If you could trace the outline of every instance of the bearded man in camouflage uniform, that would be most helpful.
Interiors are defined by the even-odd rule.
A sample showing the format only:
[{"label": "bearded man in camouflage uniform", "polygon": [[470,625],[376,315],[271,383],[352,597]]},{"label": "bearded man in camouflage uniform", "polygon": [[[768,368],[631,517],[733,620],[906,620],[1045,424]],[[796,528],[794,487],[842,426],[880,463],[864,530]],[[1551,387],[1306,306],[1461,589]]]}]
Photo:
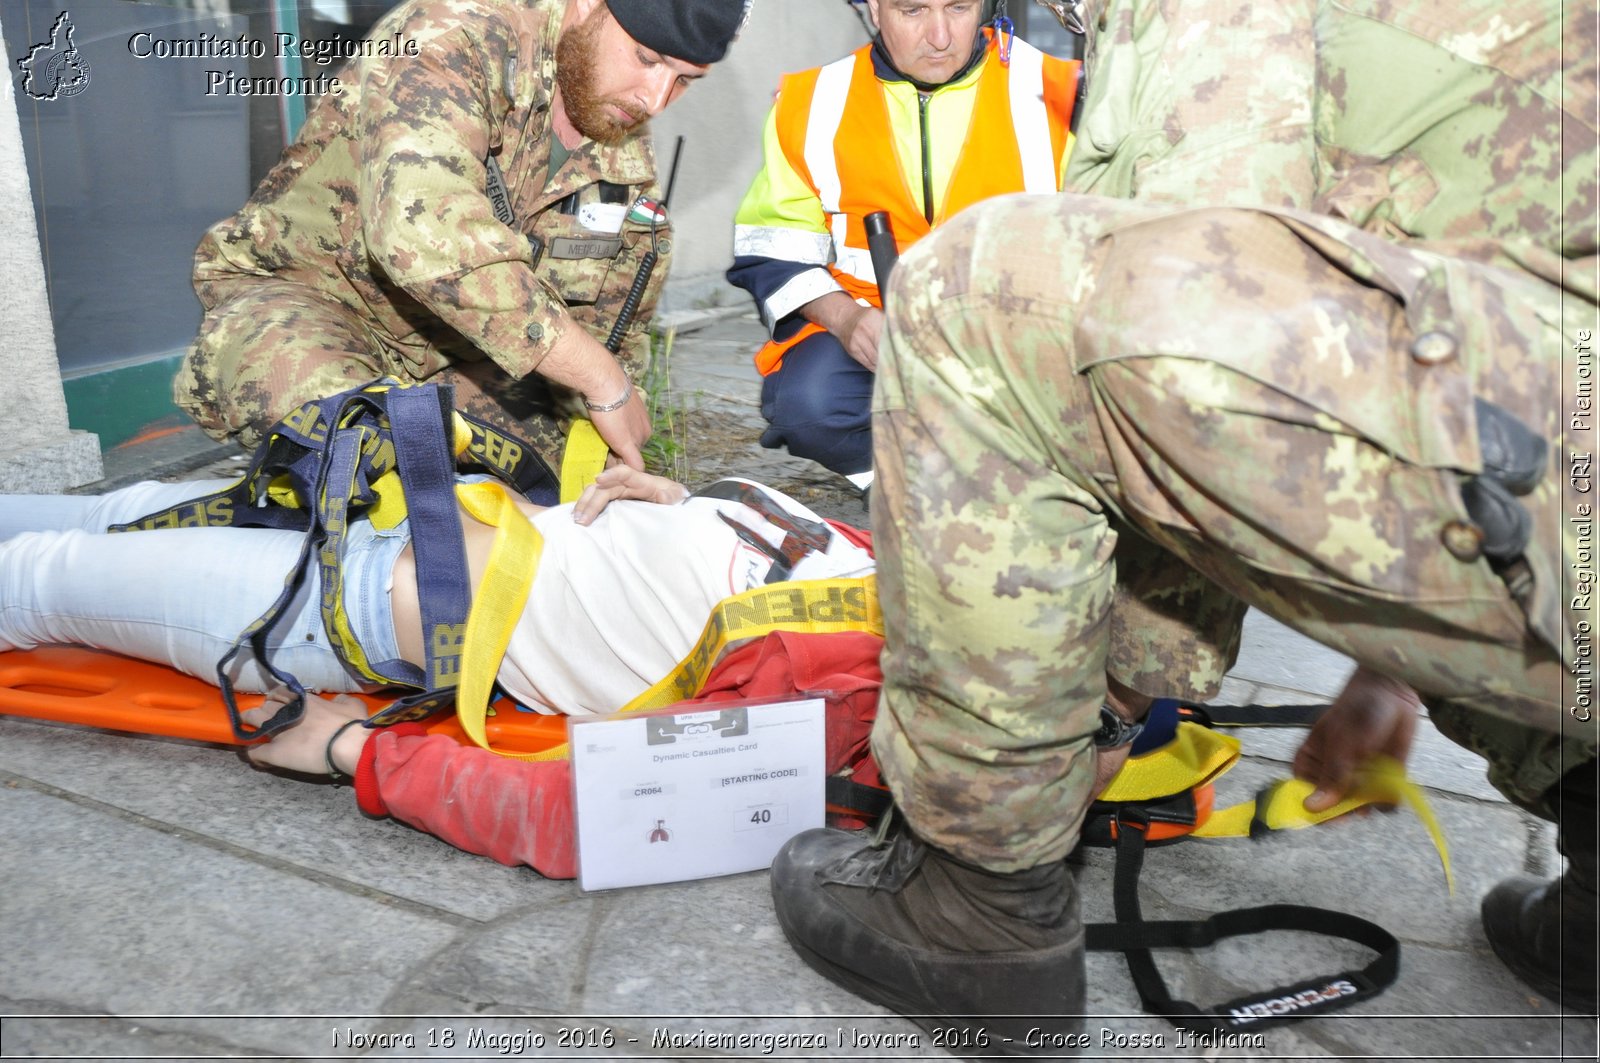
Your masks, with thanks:
[{"label": "bearded man in camouflage uniform", "polygon": [[1583,379],[1597,322],[1595,8],[1546,0],[1112,0],[1087,4],[1089,96],[1067,185],[1077,195],[997,200],[965,213],[906,255],[896,269],[875,405],[875,527],[887,640],[884,693],[872,745],[908,828],[878,846],[826,830],[794,838],[773,868],[779,922],[809,964],[858,993],[937,1026],[987,1024],[990,1050],[1021,1051],[1023,1030],[1075,1031],[1083,1008],[1083,931],[1064,858],[1076,843],[1087,803],[1126,756],[1117,719],[1138,716],[1154,696],[1211,697],[1232,660],[1245,603],[1354,658],[1361,668],[1296,757],[1295,772],[1322,787],[1307,805],[1328,806],[1370,754],[1406,755],[1419,696],[1441,731],[1489,758],[1491,781],[1514,802],[1558,823],[1569,868],[1562,881],[1502,883],[1483,904],[1489,941],[1519,976],[1573,1010],[1595,1012],[1595,726],[1579,676],[1588,673],[1593,511],[1585,455],[1593,455],[1593,399],[1562,402]]},{"label": "bearded man in camouflage uniform", "polygon": [[[408,0],[378,22],[371,39],[399,42],[398,53],[357,57],[341,75],[343,93],[327,96],[243,209],[207,232],[196,254],[195,286],[205,311],[200,333],[174,383],[175,400],[213,437],[255,446],[272,425],[298,405],[384,376],[453,383],[457,406],[531,441],[547,463],[559,462],[568,410],[582,400],[611,452],[634,468],[651,429],[643,402],[629,382],[648,354],[648,322],[667,272],[671,230],[640,197],[660,198],[647,123],[720,58],[743,23],[750,0]],[[660,257],[615,358],[605,346],[644,258],[653,248]]]}]

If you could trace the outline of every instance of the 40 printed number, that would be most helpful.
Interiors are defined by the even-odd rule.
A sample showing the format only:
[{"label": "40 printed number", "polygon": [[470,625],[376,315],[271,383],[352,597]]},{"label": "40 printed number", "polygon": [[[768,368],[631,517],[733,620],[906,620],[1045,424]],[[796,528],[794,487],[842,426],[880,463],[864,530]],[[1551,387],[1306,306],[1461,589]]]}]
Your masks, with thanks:
[{"label": "40 printed number", "polygon": [[733,830],[738,831],[759,830],[786,825],[788,821],[788,809],[786,804],[766,804],[746,807],[735,811],[733,815]]}]

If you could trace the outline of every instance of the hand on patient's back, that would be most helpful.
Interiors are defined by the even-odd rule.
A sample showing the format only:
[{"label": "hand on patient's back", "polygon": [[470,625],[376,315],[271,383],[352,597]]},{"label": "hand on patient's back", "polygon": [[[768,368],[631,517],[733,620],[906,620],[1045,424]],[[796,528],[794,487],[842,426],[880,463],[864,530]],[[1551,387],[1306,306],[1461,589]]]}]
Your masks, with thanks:
[{"label": "hand on patient's back", "polygon": [[689,495],[686,487],[672,480],[625,466],[615,466],[605,470],[584,491],[574,506],[573,517],[578,524],[588,524],[598,517],[610,502],[623,499],[646,501],[669,505],[681,502]]}]

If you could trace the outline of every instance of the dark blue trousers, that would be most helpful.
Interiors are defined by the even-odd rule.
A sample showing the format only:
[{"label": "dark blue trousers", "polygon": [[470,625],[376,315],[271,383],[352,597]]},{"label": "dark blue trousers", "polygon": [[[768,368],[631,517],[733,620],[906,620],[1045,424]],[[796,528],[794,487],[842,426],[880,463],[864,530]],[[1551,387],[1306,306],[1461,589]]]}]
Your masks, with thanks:
[{"label": "dark blue trousers", "polygon": [[770,425],[759,440],[764,447],[774,449],[786,447],[792,455],[813,460],[840,474],[863,473],[872,467],[870,411],[874,374],[852,359],[833,335],[824,332],[806,339],[786,352],[781,368],[764,378],[760,411]]}]

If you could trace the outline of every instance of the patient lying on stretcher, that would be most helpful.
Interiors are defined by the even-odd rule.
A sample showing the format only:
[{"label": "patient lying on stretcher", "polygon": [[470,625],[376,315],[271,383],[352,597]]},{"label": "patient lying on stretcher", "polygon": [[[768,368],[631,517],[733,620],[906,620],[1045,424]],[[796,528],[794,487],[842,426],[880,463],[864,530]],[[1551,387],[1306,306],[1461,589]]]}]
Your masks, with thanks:
[{"label": "patient lying on stretcher", "polygon": [[[718,601],[774,579],[847,578],[872,571],[871,555],[824,525],[822,546],[785,559],[777,548],[787,536],[770,518],[820,523],[814,513],[778,492],[750,484],[749,504],[721,498],[695,498],[673,481],[620,467],[606,471],[573,505],[545,508],[518,502],[545,541],[531,593],[496,677],[502,688],[520,703],[543,712],[614,712],[664,676],[689,652]],[[102,535],[106,528],[220,489],[218,482],[137,485],[105,496],[14,496],[0,500],[0,651],[54,644],[85,645],[155,661],[215,683],[217,663],[243,631],[278,595],[305,539],[299,532],[255,528],[188,527]],[[341,658],[323,629],[316,567],[269,638],[268,656],[275,666],[330,697],[308,697],[303,720],[248,752],[255,763],[309,774],[356,774],[365,756],[371,791],[363,806],[417,823],[425,812],[405,816],[396,803],[426,807],[444,784],[430,777],[419,792],[406,795],[404,777],[383,791],[368,741],[385,734],[392,765],[422,754],[416,730],[341,727],[367,714],[363,702],[345,695],[371,686]],[[368,660],[402,659],[425,666],[415,564],[407,525],[381,531],[358,519],[349,534],[341,576],[350,627]],[[229,667],[236,688],[270,695],[245,721],[259,726],[282,701],[270,676],[245,654]],[[461,513],[472,586],[484,573],[495,530]],[[499,838],[455,838],[432,821],[418,824],[465,848],[516,864],[514,831]],[[452,764],[469,753],[503,764],[480,771],[501,774],[520,765],[437,738],[430,755]],[[876,640],[863,635],[859,657],[875,669]]]}]

